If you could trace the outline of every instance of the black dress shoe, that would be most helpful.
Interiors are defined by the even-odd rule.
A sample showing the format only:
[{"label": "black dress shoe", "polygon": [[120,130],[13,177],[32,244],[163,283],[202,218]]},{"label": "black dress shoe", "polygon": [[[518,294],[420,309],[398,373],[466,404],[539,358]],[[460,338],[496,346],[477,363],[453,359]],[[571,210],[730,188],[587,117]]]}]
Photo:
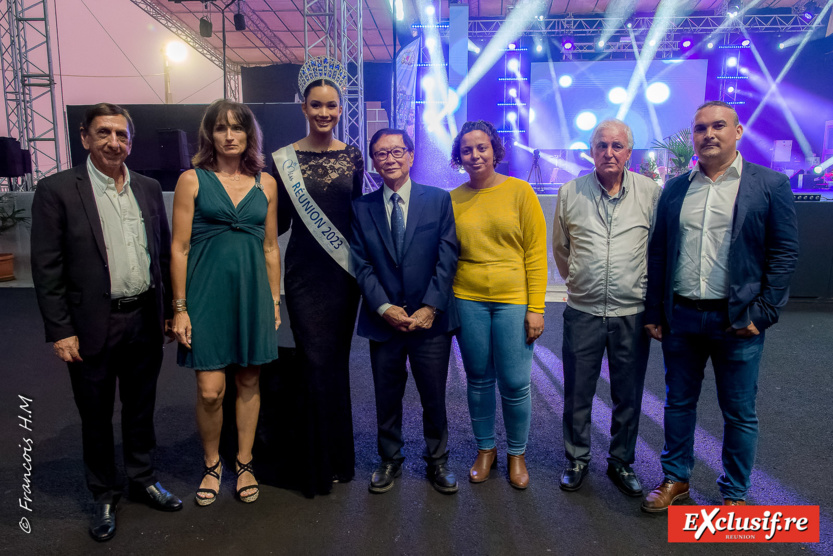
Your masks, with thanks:
[{"label": "black dress shoe", "polygon": [[142,502],[158,510],[171,512],[182,510],[182,501],[177,497],[168,491],[158,482],[143,489],[137,485],[131,485],[130,494],[131,498],[137,501]]},{"label": "black dress shoe", "polygon": [[89,531],[93,539],[99,542],[103,542],[109,540],[114,536],[116,531],[115,504],[107,503],[96,503],[93,517],[90,522]]},{"label": "black dress shoe", "polygon": [[588,472],[588,468],[587,464],[579,462],[568,462],[561,476],[560,483],[560,488],[565,491],[576,491],[581,487]]},{"label": "black dress shoe", "polygon": [[439,464],[437,465],[429,465],[427,468],[427,476],[436,491],[446,494],[452,494],[458,492],[458,487],[457,480],[454,474],[449,468],[447,464]]},{"label": "black dress shoe", "polygon": [[373,493],[383,493],[389,491],[393,486],[395,478],[401,476],[401,463],[393,461],[383,461],[372,474],[371,481],[369,487],[369,491]]},{"label": "black dress shoe", "polygon": [[608,476],[621,492],[629,496],[636,497],[641,497],[643,493],[643,489],[641,484],[631,467],[623,465],[617,463],[609,462],[607,472]]}]

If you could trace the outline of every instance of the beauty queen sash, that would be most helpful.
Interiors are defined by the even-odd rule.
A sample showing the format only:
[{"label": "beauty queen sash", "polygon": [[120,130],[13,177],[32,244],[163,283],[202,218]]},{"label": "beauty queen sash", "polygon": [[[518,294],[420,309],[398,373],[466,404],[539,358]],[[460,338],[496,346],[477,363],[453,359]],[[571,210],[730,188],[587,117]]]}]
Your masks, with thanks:
[{"label": "beauty queen sash", "polygon": [[307,191],[294,147],[290,144],[273,153],[273,158],[285,188],[301,220],[315,239],[337,264],[352,276],[355,276],[350,255],[349,243],[317,204]]}]

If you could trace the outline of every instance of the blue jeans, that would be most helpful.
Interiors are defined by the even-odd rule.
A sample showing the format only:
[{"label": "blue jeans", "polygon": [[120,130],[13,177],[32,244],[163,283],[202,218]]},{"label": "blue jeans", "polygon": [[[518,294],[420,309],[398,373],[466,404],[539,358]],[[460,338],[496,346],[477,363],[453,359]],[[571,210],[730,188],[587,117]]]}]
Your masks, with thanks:
[{"label": "blue jeans", "polygon": [[534,344],[527,344],[524,323],[528,306],[522,305],[464,300],[457,298],[461,325],[458,340],[467,377],[467,395],[473,430],[478,449],[487,450],[495,447],[495,419],[496,409],[495,384],[499,385],[507,440],[507,452],[513,456],[525,453],[531,419],[530,377]]},{"label": "blue jeans", "polygon": [[669,331],[663,334],[662,346],[666,367],[665,444],[661,457],[665,477],[677,481],[688,482],[694,465],[694,436],[696,424],[696,409],[707,360],[711,358],[714,369],[717,394],[724,421],[722,457],[723,471],[717,482],[723,498],[744,500],[750,485],[750,476],[755,459],[758,431],[758,422],[755,405],[756,401],[758,370],[764,343],[764,333],[750,338],[741,338],[725,331],[730,325],[725,311],[703,311],[675,304]]}]

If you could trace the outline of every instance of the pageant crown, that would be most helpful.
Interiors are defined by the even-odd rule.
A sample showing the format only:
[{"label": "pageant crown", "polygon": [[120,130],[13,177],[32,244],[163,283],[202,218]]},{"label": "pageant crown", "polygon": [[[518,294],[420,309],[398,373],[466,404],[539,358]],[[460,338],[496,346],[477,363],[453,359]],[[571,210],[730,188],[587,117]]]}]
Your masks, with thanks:
[{"label": "pageant crown", "polygon": [[345,90],[348,80],[348,75],[341,63],[325,56],[310,57],[303,65],[300,70],[298,81],[301,93],[305,91],[308,85],[313,82],[322,79],[334,84],[339,91]]}]

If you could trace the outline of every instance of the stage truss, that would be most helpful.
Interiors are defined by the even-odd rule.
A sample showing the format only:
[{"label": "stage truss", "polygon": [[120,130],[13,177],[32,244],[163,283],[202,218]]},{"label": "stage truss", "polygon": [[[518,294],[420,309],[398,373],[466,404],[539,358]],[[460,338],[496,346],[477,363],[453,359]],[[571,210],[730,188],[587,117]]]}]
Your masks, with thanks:
[{"label": "stage truss", "polygon": [[0,44],[2,48],[2,59],[0,63],[4,94],[4,106],[7,119],[9,136],[20,141],[21,148],[31,153],[32,173],[20,178],[3,179],[11,190],[31,190],[34,181],[61,169],[57,137],[57,119],[48,17],[47,0],[6,0],[0,19]]},{"label": "stage truss", "polygon": [[366,149],[366,135],[364,101],[363,47],[362,28],[362,0],[304,0],[304,36],[305,60],[313,56],[326,56],[339,61],[348,72],[348,84],[342,93],[343,111],[341,126],[341,140],[356,147],[364,153]]},{"label": "stage truss", "polygon": [[[163,0],[129,0],[134,4],[175,35],[180,39],[222,70],[223,66],[223,57],[222,52],[213,47],[197,33],[172,14],[165,5]],[[240,65],[232,62],[226,62],[226,80],[225,89],[230,100],[240,101]]]}]

